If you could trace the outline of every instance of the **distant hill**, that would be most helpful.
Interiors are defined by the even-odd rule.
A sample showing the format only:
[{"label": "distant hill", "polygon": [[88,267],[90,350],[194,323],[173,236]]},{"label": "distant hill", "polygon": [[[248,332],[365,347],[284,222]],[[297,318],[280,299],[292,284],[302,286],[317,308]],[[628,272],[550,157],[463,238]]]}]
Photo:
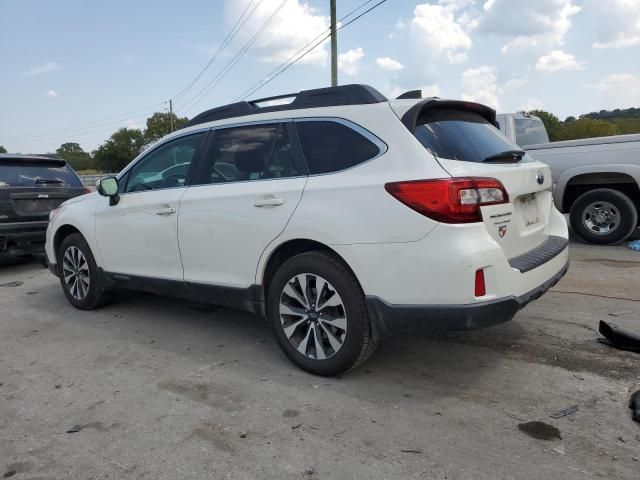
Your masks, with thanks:
[{"label": "distant hill", "polygon": [[583,115],[581,115],[581,118],[588,118],[606,121],[607,122],[616,125],[619,134],[623,134],[640,133],[640,108],[629,108],[627,109],[602,110],[599,112],[594,112]]}]

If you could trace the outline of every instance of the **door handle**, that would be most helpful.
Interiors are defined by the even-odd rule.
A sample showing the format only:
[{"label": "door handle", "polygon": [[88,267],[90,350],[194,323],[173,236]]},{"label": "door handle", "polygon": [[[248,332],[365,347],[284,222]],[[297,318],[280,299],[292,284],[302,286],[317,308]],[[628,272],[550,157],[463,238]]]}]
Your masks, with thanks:
[{"label": "door handle", "polygon": [[163,209],[162,209],[155,212],[156,215],[162,216],[166,216],[171,215],[176,213],[176,208],[172,207],[167,208]]},{"label": "door handle", "polygon": [[280,206],[284,204],[284,200],[280,198],[261,198],[254,201],[254,205],[255,207],[276,206]]}]

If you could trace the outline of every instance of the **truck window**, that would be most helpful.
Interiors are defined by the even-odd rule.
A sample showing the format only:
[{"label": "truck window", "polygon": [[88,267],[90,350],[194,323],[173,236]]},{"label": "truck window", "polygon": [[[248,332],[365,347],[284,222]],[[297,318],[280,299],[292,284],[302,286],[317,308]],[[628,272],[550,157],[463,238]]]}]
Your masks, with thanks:
[{"label": "truck window", "polygon": [[519,146],[523,147],[529,145],[548,143],[549,139],[543,123],[539,118],[515,118],[516,135],[516,139]]}]

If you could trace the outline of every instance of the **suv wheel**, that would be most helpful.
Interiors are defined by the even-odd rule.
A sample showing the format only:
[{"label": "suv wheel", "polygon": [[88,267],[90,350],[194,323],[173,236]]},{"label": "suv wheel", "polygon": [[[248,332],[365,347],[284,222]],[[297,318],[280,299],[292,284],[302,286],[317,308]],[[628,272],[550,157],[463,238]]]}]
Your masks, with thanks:
[{"label": "suv wheel", "polygon": [[570,222],[575,233],[586,242],[597,244],[616,244],[624,241],[633,231],[637,225],[638,214],[632,201],[624,194],[616,190],[603,188],[589,191],[578,197],[572,206],[570,212]]},{"label": "suv wheel", "polygon": [[271,282],[268,297],[268,317],[274,328],[277,341],[288,357],[299,367],[312,373],[325,376],[337,375],[360,365],[374,352],[378,342],[372,338],[371,327],[362,290],[353,273],[336,256],[320,251],[312,251],[295,256],[285,262],[276,272]]},{"label": "suv wheel", "polygon": [[84,237],[77,232],[66,237],[61,243],[58,253],[58,272],[63,290],[69,301],[74,307],[85,310],[95,309],[107,303],[111,298],[110,292],[106,291],[103,287],[93,255]]}]

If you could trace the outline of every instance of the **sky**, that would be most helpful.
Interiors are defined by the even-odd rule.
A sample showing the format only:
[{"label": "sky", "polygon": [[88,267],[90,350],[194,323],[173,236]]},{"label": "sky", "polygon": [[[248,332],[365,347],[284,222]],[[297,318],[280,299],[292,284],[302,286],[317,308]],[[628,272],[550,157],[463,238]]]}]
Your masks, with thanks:
[{"label": "sky", "polygon": [[[165,111],[172,97],[177,115],[191,117],[206,109],[235,101],[322,33],[329,25],[329,0],[190,0],[182,2],[158,0],[91,0],[0,0],[0,142],[9,152],[51,153],[63,142],[78,142],[87,152],[96,148],[120,127],[141,128],[152,111]],[[542,108],[564,118],[594,111],[640,106],[640,0],[389,0],[338,32],[339,83],[367,83],[391,98],[407,90],[422,89],[425,96],[474,100],[504,112]],[[329,45],[326,41],[248,98],[252,99],[330,85]],[[196,82],[192,82],[214,56],[244,11],[246,21]],[[339,20],[367,0],[336,0]],[[374,0],[340,23],[345,23],[380,0]]]}]

